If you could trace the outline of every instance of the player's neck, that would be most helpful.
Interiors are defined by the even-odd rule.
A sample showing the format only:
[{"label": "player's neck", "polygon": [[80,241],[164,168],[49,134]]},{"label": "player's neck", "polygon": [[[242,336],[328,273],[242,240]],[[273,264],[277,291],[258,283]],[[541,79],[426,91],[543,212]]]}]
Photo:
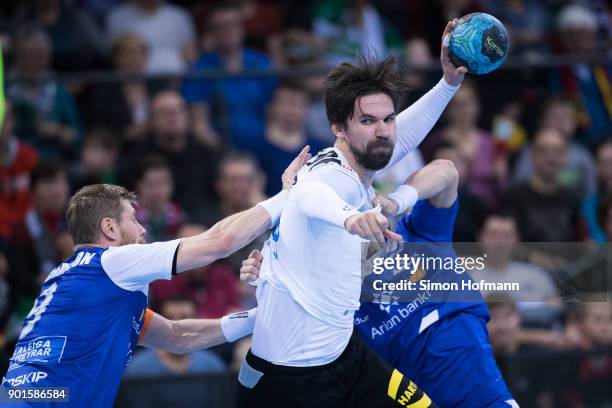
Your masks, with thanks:
[{"label": "player's neck", "polygon": [[119,246],[119,243],[114,241],[110,241],[110,240],[103,238],[105,239],[100,239],[94,242],[78,244],[73,246],[73,252],[75,252],[83,248],[105,248],[113,246]]},{"label": "player's neck", "polygon": [[361,181],[370,185],[375,175],[376,171],[367,169],[360,164],[354,156],[349,146],[340,139],[337,139],[335,143],[334,142],[334,147],[340,151],[351,167],[358,175]]}]

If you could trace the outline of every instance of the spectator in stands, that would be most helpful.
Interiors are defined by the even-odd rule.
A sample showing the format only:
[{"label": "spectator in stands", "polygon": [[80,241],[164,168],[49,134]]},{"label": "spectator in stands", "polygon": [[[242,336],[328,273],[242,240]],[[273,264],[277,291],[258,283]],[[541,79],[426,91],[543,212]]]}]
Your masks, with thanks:
[{"label": "spectator in stands", "polygon": [[466,185],[468,168],[468,164],[466,158],[462,155],[450,143],[446,142],[438,146],[434,153],[433,159],[447,159],[454,163],[459,175],[458,200],[460,204],[458,209],[453,236],[453,240],[459,242],[475,242],[477,238],[477,234],[484,216],[490,212],[490,208],[477,197],[470,192]]},{"label": "spectator in stands", "polygon": [[[540,127],[544,129],[557,129],[565,139],[568,147],[566,164],[559,173],[559,184],[573,190],[581,197],[586,197],[595,193],[596,187],[596,173],[592,155],[586,148],[573,140],[576,134],[577,124],[574,104],[570,99],[556,98],[548,101],[544,109]],[[531,149],[528,145],[522,152],[514,168],[513,181],[517,183],[529,179],[533,174],[533,167],[530,159]]]},{"label": "spectator in stands", "polygon": [[65,223],[64,214],[70,191],[66,170],[60,162],[53,160],[42,160],[31,174],[32,207],[28,211],[24,221],[15,227],[9,241],[9,248],[7,252],[11,254],[9,261],[10,273],[9,280],[13,289],[21,295],[31,299],[38,296],[40,285],[49,272],[59,264],[63,259],[67,259],[73,252],[73,245]]},{"label": "spectator in stands", "polygon": [[[137,80],[129,80],[129,81],[105,83],[94,85],[83,98],[83,116],[88,127],[107,127],[123,139],[130,143],[142,141],[146,135],[151,97],[156,91],[161,89],[163,84],[151,81]],[[142,38],[136,33],[128,32],[117,37],[113,43],[111,51],[114,68],[118,74],[144,74],[148,57],[148,49]]]},{"label": "spectator in stands", "polygon": [[[417,37],[406,41],[404,48],[404,61],[408,66],[418,68],[425,69],[432,66],[437,63],[431,52],[425,38]],[[427,72],[421,71],[417,69],[410,69],[406,71],[404,78],[406,82],[412,89],[427,90],[435,86],[437,79],[437,73]],[[416,96],[409,95],[408,99],[416,98]]]},{"label": "spectator in stands", "polygon": [[266,195],[271,196],[281,189],[281,175],[289,164],[304,146],[308,144],[313,155],[320,150],[331,145],[325,145],[312,137],[308,132],[306,126],[306,116],[309,104],[309,96],[306,90],[299,82],[284,82],[275,90],[272,100],[267,109],[267,119],[265,131],[265,142],[254,151],[259,160],[267,178],[266,189]]},{"label": "spectator in stands", "polygon": [[80,135],[78,114],[73,99],[67,90],[61,83],[41,79],[49,73],[52,49],[51,42],[47,34],[39,28],[32,26],[28,26],[21,29],[15,37],[15,58],[14,71],[10,74],[14,79],[7,88],[7,96],[12,100],[16,122],[15,129],[20,138],[34,145],[44,156],[56,156],[73,157],[77,154]]},{"label": "spectator in stands", "polygon": [[249,47],[263,51],[268,49],[271,38],[279,34],[283,27],[284,21],[284,17],[279,5],[269,1],[253,0],[241,0],[244,19],[244,24],[246,43]]},{"label": "spectator in stands", "polygon": [[[213,194],[212,184],[216,161],[214,156],[210,150],[196,142],[190,132],[190,120],[185,102],[181,95],[174,91],[164,91],[157,94],[151,102],[151,110],[149,122],[149,136],[146,141],[132,146],[128,154],[130,158],[129,163],[136,164],[143,155],[150,153],[156,153],[161,155],[167,160],[172,172],[174,183],[174,191],[173,200],[190,215],[202,212],[206,215],[206,209],[209,204],[209,199]],[[126,175],[126,177],[132,184],[131,175]]]},{"label": "spectator in stands", "polygon": [[567,140],[555,129],[545,129],[540,131],[534,136],[531,155],[532,165],[534,170],[533,175],[530,179],[509,189],[503,202],[506,207],[515,215],[522,239],[526,242],[571,242],[577,240],[577,225],[579,198],[574,192],[560,185],[559,180],[559,174],[567,162]]},{"label": "spectator in stands", "polygon": [[[579,64],[572,66],[564,67],[557,70],[551,78],[551,85],[553,92],[573,98],[581,108],[580,135],[579,141],[592,148],[612,134],[612,103],[610,99],[610,89],[612,89],[612,67],[608,64]],[[567,5],[560,12],[557,23],[564,53],[570,54],[593,54],[599,52],[599,45],[597,41],[597,16],[587,8],[579,5]]]},{"label": "spectator in stands", "polygon": [[114,134],[107,130],[102,128],[98,128],[91,131],[86,135],[81,152],[79,161],[71,166],[70,171],[70,178],[72,191],[76,191],[85,185],[102,183],[117,184],[118,180],[118,176],[117,167],[120,149],[119,142]]},{"label": "spectator in stands", "polygon": [[430,160],[437,147],[444,142],[448,142],[467,160],[468,168],[466,184],[470,192],[481,199],[489,206],[497,206],[498,196],[507,184],[507,158],[504,152],[496,144],[490,133],[477,127],[480,114],[480,105],[477,92],[473,85],[468,82],[464,82],[450,103],[446,113],[447,123],[445,127],[435,132],[425,140],[422,146],[422,151],[426,161]]},{"label": "spectator in stands", "polygon": [[367,55],[373,52],[380,56],[386,56],[394,50],[400,49],[402,45],[401,35],[390,25],[386,22],[373,3],[368,0],[351,1],[345,0],[331,2],[327,1],[320,1],[315,5],[313,13],[313,33],[327,40],[328,62],[333,65],[353,58],[360,53]]},{"label": "spectator in stands", "polygon": [[30,206],[30,174],[38,162],[38,154],[31,146],[20,141],[14,134],[14,119],[11,102],[6,101],[4,122],[0,131],[0,249],[5,244],[12,231],[13,226],[23,221],[26,213]]},{"label": "spectator in stands", "polygon": [[101,25],[96,22],[92,15],[82,8],[62,0],[36,0],[21,3],[21,8],[13,20],[13,24],[17,27],[29,24],[36,24],[48,34],[52,44],[53,56],[52,61],[54,69],[61,71],[68,70],[84,70],[94,68],[96,62],[100,61],[105,50],[105,39]]},{"label": "spectator in stands", "polygon": [[599,293],[588,296],[584,301],[576,303],[571,311],[566,328],[566,336],[568,339],[571,347],[585,349],[602,348],[612,346],[612,305],[608,302],[606,293]]},{"label": "spectator in stands", "polygon": [[[267,77],[228,77],[221,79],[196,79],[184,81],[184,95],[191,107],[194,122],[194,132],[199,141],[211,146],[218,146],[226,142],[238,149],[253,149],[262,141],[265,118],[265,107],[270,101],[277,79]],[[212,48],[199,57],[192,68],[192,72],[204,72],[212,70],[223,70],[229,75],[245,69],[266,69],[272,66],[271,61],[264,55],[258,52],[244,47],[243,13],[239,2],[224,0],[212,4],[207,19],[207,28]]]},{"label": "spectator in stands", "polygon": [[506,354],[510,354],[527,349],[552,350],[562,350],[567,348],[568,342],[565,333],[547,329],[526,329],[522,327],[522,319],[517,306],[510,295],[506,292],[493,292],[484,299],[491,314],[491,318],[487,325],[490,343],[492,344],[494,354],[499,357]]},{"label": "spectator in stands", "polygon": [[[167,300],[176,297],[184,297],[193,301],[196,306],[198,318],[219,318],[227,314],[240,310],[241,287],[235,271],[230,267],[220,262],[216,262],[203,268],[194,269],[177,275],[171,280],[159,280],[152,283],[150,288],[151,298],[154,305],[161,305]],[[184,224],[177,233],[177,238],[184,238],[204,232],[206,228],[197,224]]]},{"label": "spectator in stands", "polygon": [[607,241],[605,242],[612,242],[612,196],[607,196],[606,199],[601,202],[598,209],[598,219],[600,224],[603,228]]},{"label": "spectator in stands", "polygon": [[[216,213],[217,218],[214,222],[246,209],[264,198],[264,182],[261,169],[253,156],[247,153],[229,153],[223,157],[219,163],[217,172],[218,176],[214,186],[218,197],[218,207]],[[238,273],[243,260],[247,258],[251,250],[261,248],[268,234],[264,234],[249,245],[225,259],[234,269]]]},{"label": "spectator in stands", "polygon": [[[476,281],[483,280],[487,282],[500,283],[518,283],[521,290],[508,293],[516,304],[523,321],[527,324],[548,326],[553,323],[554,318],[559,314],[559,308],[558,301],[551,303],[559,297],[559,292],[551,276],[543,269],[536,265],[518,261],[512,259],[513,253],[520,240],[515,219],[508,213],[490,213],[484,220],[478,238],[481,245],[481,249],[486,256],[484,270],[474,270],[471,274]],[[492,292],[482,291],[485,297]]]},{"label": "spectator in stands", "polygon": [[550,50],[547,44],[547,35],[550,29],[551,21],[546,9],[541,2],[525,0],[496,0],[482,3],[487,6],[487,11],[502,21],[509,32],[509,36],[512,40],[512,46],[510,50],[513,55],[537,55],[548,54]]},{"label": "spectator in stands", "polygon": [[10,356],[6,346],[7,346],[6,332],[11,313],[14,306],[11,301],[11,289],[7,279],[8,271],[8,261],[6,255],[0,247],[0,370],[5,373],[8,369]]},{"label": "spectator in stands", "polygon": [[[0,248],[0,350],[4,348],[3,332],[9,317],[10,311],[9,307],[11,306],[9,301],[10,297],[10,286],[7,280],[7,278],[9,267],[8,261],[3,249]],[[0,365],[3,364],[2,361],[1,350],[0,352]]]},{"label": "spectator in stands", "polygon": [[521,345],[521,317],[515,303],[507,293],[495,293],[490,295],[485,299],[489,310],[491,314],[491,318],[487,325],[489,339],[495,355],[507,354],[517,352]]},{"label": "spectator in stands", "polygon": [[136,190],[139,200],[139,205],[135,212],[136,218],[145,229],[147,242],[157,242],[175,239],[179,229],[184,221],[183,211],[175,204],[171,200],[173,194],[174,184],[170,167],[163,156],[153,155],[142,158],[136,177]]},{"label": "spectator in stands", "polygon": [[596,164],[598,184],[597,191],[583,202],[582,212],[587,228],[589,238],[601,243],[609,241],[610,234],[605,231],[612,231],[599,221],[598,210],[605,199],[612,196],[612,140],[607,140],[598,146],[596,153]]},{"label": "spectator in stands", "polygon": [[147,43],[149,54],[146,71],[150,73],[183,73],[196,56],[197,42],[197,37],[191,16],[183,9],[176,5],[168,3],[162,0],[131,0],[113,10],[108,16],[107,29],[112,41],[128,32],[135,32]]}]

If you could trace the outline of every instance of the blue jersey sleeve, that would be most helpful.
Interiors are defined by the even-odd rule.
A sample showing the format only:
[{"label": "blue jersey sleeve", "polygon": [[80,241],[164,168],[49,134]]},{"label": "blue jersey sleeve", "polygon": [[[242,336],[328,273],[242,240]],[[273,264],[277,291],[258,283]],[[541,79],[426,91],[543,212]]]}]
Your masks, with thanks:
[{"label": "blue jersey sleeve", "polygon": [[428,200],[420,200],[414,207],[411,213],[402,217],[399,221],[396,230],[398,234],[402,235],[404,241],[411,242],[452,242],[454,224],[458,209],[458,200],[456,200],[450,208],[437,208],[431,205]]}]

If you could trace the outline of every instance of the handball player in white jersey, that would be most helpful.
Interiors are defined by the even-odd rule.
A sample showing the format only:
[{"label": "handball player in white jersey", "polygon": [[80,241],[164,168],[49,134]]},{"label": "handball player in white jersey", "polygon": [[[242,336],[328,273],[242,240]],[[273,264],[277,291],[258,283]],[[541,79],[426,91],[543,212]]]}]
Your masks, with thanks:
[{"label": "handball player in white jersey", "polygon": [[[455,68],[448,59],[448,48],[443,44],[441,58],[444,75],[438,84],[414,104],[396,116],[400,98],[405,90],[394,60],[389,58],[383,61],[361,58],[356,65],[345,63],[335,67],[326,79],[326,112],[336,139],[333,147],[320,152],[299,172],[277,226],[262,251],[264,259],[257,291],[258,311],[251,348],[240,370],[238,403],[240,407],[290,406],[295,407],[385,407],[402,406],[427,407],[435,405],[412,382],[396,375],[376,354],[369,350],[353,332],[353,315],[360,305],[361,275],[361,243],[369,241],[384,242],[385,238],[400,240],[400,236],[388,230],[388,221],[372,203],[375,195],[371,182],[376,172],[392,165],[418,146],[431,129],[458,88],[466,71],[465,67]],[[398,214],[415,204],[419,197],[419,187],[404,185],[389,196],[399,203]],[[453,23],[448,23],[443,38],[452,29]]]}]

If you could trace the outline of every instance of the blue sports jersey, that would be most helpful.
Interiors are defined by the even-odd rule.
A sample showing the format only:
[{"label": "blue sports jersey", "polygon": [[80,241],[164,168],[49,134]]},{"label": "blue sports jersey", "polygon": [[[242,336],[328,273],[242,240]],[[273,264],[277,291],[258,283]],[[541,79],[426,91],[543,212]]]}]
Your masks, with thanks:
[{"label": "blue sports jersey", "polygon": [[[444,317],[460,311],[468,312],[489,319],[489,312],[479,292],[434,291],[414,291],[414,302],[389,302],[385,304],[370,302],[362,302],[360,308],[355,315],[355,325],[364,340],[381,356],[392,363],[398,361],[405,352],[410,352],[410,342],[430,326]],[[429,256],[456,257],[451,244],[453,227],[458,207],[457,201],[451,208],[435,208],[426,200],[419,200],[411,213],[401,218],[396,229],[406,243],[450,243],[444,244],[422,245],[418,251],[429,251]],[[427,271],[427,279],[437,282],[459,282],[472,278],[466,273],[462,275],[445,271]]]},{"label": "blue sports jersey", "polygon": [[[355,317],[355,324],[363,339],[379,354],[417,384],[440,406],[450,406],[460,408],[482,407],[519,408],[509,391],[496,364],[488,339],[486,323],[491,316],[479,292],[446,292],[436,293],[417,293],[415,301],[408,303],[386,304],[363,302]],[[400,220],[397,230],[407,243],[450,243],[458,205],[456,201],[451,208],[435,208],[426,201],[419,201],[411,213]],[[427,271],[425,278],[440,282],[458,282],[470,278],[468,274],[442,273],[438,271]],[[451,244],[421,245],[420,250],[431,252],[438,256],[456,256]]]},{"label": "blue sports jersey", "polygon": [[[61,407],[111,407],[114,401],[124,369],[131,359],[145,320],[148,286],[149,282],[158,279],[170,279],[175,255],[179,240],[145,245],[129,245],[108,248],[90,247],[81,248],[72,256],[49,274],[31,311],[26,318],[7,372],[2,381],[2,387],[24,387],[31,388],[54,387],[69,387],[69,404],[62,403]],[[36,407],[49,405],[36,403]]]}]

